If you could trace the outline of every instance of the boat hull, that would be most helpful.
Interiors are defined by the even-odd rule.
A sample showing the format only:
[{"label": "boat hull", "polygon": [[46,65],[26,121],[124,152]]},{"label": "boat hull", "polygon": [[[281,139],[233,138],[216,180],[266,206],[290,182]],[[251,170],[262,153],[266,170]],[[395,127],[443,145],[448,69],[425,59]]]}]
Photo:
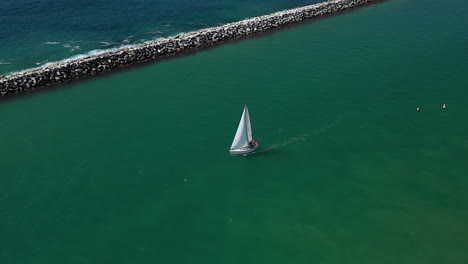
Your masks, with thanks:
[{"label": "boat hull", "polygon": [[231,155],[246,155],[253,152],[257,149],[259,145],[257,144],[256,143],[253,147],[249,148],[233,149],[232,149],[229,151]]}]

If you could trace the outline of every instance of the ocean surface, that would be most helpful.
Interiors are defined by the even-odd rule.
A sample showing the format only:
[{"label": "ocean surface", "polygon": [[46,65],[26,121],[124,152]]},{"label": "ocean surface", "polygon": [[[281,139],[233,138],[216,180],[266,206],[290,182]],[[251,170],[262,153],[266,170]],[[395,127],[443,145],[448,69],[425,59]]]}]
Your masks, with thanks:
[{"label": "ocean surface", "polygon": [[99,1],[91,0],[0,0],[0,75],[28,68],[36,67],[63,60],[77,58],[100,53],[108,50],[183,33],[236,21],[255,16],[263,15],[282,10],[322,2],[322,0],[131,0],[103,0]]},{"label": "ocean surface", "polygon": [[[370,264],[402,263],[415,264],[468,264],[468,1],[392,0],[214,48],[34,93],[0,102],[0,264],[125,263],[282,263]],[[122,42],[131,35],[133,40],[150,38],[149,30],[159,30],[165,35],[235,20],[309,2],[289,1],[185,1],[182,7],[173,3],[130,1],[125,9],[122,1],[33,1],[26,7],[37,9],[36,16],[22,11],[25,1],[2,0],[1,50],[4,72],[31,66],[35,60],[58,60],[71,56],[63,44],[79,41],[77,54],[99,48],[99,41]],[[254,137],[261,144],[257,153],[246,157],[231,157],[228,152],[245,103],[249,106]],[[73,25],[69,29],[55,19],[67,21]],[[23,31],[3,26],[5,21]],[[160,24],[171,24],[162,30]]]}]

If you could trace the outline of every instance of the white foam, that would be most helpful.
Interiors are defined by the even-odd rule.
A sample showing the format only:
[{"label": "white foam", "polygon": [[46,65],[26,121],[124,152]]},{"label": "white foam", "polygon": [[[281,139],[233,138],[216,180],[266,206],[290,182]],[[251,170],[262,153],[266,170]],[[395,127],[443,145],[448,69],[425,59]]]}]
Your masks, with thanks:
[{"label": "white foam", "polygon": [[[102,49],[97,49],[81,54],[76,55],[62,60],[50,62],[43,65],[40,67],[45,67],[50,66],[56,64],[79,60],[89,57],[100,55],[105,53],[114,52],[123,49],[132,48],[138,45],[149,43],[162,39],[164,38],[156,38],[156,39],[148,41],[142,42],[144,43],[122,45],[114,48]],[[79,45],[74,48],[80,49]],[[68,47],[70,47],[74,47],[70,46]]]},{"label": "white foam", "polygon": [[50,66],[55,64],[68,62],[82,59],[87,57],[94,56],[109,52],[115,51],[118,49],[116,48],[114,49],[100,49],[92,50],[88,52],[83,54],[79,54],[62,60],[58,61],[49,62],[41,66],[45,67]]},{"label": "white foam", "polygon": [[40,65],[45,63],[49,61],[48,60],[44,60],[44,61],[34,63],[37,65]]},{"label": "white foam", "polygon": [[[153,43],[168,38],[172,38],[180,35],[187,34],[187,32],[181,32],[174,35],[167,37],[159,37],[144,41],[140,40],[140,42],[131,43],[122,45],[116,47],[104,49],[95,49],[85,53],[72,56],[62,60],[49,62],[47,60],[40,62],[36,62],[37,68],[29,68],[16,72],[8,73],[13,74],[26,71],[42,68],[48,67],[53,65],[71,62],[103,54],[136,47],[142,45]],[[77,49],[81,50],[80,46],[72,46],[70,42],[62,45],[63,47],[70,48],[72,52]],[[129,40],[134,36],[129,36],[122,42],[127,43],[125,40]],[[11,64],[9,63],[0,61],[0,64]],[[98,42],[101,43],[116,43],[114,42]],[[44,64],[42,63],[47,62]]]},{"label": "white foam", "polygon": [[97,42],[105,46],[108,46],[116,44],[115,42],[111,42],[101,41],[102,42]]}]

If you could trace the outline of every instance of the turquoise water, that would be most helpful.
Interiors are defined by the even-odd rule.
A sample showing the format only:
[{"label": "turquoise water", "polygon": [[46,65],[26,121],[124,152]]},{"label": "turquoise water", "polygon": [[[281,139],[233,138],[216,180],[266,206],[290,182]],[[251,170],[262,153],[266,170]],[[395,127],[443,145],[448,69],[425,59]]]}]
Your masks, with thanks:
[{"label": "turquoise water", "polygon": [[[393,0],[261,36],[172,59],[2,102],[0,108],[3,117],[0,132],[0,263],[337,263],[468,263],[468,162],[467,19],[468,4],[462,1],[439,1]],[[228,152],[245,102],[249,105],[254,136],[262,146],[257,153],[247,157],[231,157]],[[449,109],[440,109],[444,102]]]},{"label": "turquoise water", "polygon": [[95,54],[101,51],[138,43],[226,23],[277,11],[320,2],[320,0],[186,0],[136,0],[132,1],[120,0],[105,1],[83,0],[72,1],[66,0],[1,0],[0,5],[0,75],[28,68],[40,66],[50,63],[79,56]]}]

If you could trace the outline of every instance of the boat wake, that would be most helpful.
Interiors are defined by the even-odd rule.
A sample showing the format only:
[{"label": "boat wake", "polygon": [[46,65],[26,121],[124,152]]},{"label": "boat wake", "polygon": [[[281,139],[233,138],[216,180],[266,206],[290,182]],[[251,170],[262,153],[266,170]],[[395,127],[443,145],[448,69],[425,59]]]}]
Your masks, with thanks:
[{"label": "boat wake", "polygon": [[304,141],[308,139],[312,136],[321,133],[325,132],[338,124],[341,117],[338,120],[324,127],[307,134],[302,135],[288,139],[282,142],[268,146],[265,147],[255,152],[258,153],[265,152],[273,150],[293,143],[299,141]]},{"label": "boat wake", "polygon": [[266,147],[258,151],[255,151],[259,153],[269,151],[273,149],[279,148],[290,144],[299,141],[304,141],[308,139],[311,136],[322,132],[326,130],[324,129],[322,130],[314,131],[314,132],[296,137],[291,138],[282,142],[272,145]]},{"label": "boat wake", "polygon": [[290,144],[297,141],[302,141],[307,140],[308,136],[309,135],[303,135],[305,136],[291,138],[291,139],[269,146],[258,151],[255,152],[259,153],[264,152]]}]

